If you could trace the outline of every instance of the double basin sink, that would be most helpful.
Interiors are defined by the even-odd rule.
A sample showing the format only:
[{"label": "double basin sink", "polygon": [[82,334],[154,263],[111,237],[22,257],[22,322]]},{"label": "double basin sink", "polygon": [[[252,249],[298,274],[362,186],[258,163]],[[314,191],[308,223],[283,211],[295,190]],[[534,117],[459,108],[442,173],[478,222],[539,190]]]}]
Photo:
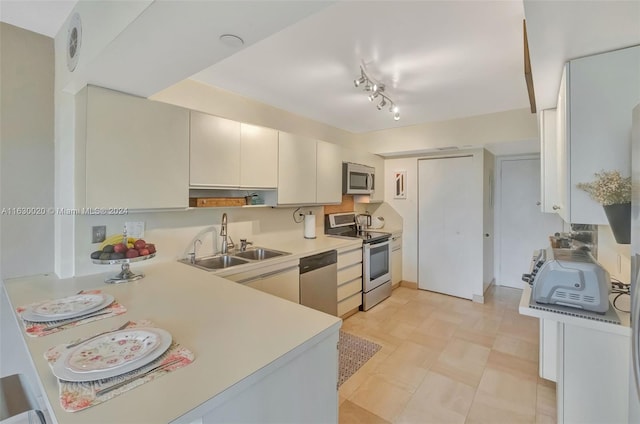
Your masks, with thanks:
[{"label": "double basin sink", "polygon": [[260,261],[287,255],[290,255],[291,253],[258,247],[254,247],[243,251],[227,254],[219,254],[212,256],[197,258],[193,262],[188,259],[181,260],[181,262],[200,268],[208,270],[216,270],[228,268],[234,266],[246,264],[256,261]]}]

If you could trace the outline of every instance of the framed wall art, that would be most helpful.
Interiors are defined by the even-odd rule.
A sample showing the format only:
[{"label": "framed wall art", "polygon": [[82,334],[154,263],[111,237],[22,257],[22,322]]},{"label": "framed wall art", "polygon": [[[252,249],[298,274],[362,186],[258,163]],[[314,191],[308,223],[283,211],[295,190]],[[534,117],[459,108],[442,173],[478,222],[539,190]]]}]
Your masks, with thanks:
[{"label": "framed wall art", "polygon": [[394,199],[407,199],[406,184],[406,178],[407,172],[406,170],[394,171]]}]

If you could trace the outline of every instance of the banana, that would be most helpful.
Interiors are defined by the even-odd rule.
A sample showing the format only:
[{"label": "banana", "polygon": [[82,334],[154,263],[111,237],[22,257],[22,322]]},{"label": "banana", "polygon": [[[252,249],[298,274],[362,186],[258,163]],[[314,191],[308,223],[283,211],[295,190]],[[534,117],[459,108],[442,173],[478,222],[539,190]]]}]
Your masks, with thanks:
[{"label": "banana", "polygon": [[[105,246],[109,245],[113,245],[124,242],[123,241],[123,235],[121,234],[117,234],[107,237],[101,244],[99,250],[103,250]],[[136,239],[133,237],[127,237],[127,243],[134,243]]]}]

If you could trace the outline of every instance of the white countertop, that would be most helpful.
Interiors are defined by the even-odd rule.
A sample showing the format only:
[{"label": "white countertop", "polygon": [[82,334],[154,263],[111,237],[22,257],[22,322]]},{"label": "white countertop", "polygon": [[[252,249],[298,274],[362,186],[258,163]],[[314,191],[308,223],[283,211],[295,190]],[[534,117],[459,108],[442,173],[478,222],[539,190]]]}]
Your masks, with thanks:
[{"label": "white countertop", "polygon": [[[110,265],[108,273],[65,279],[45,275],[5,280],[4,286],[13,308],[42,300],[72,295],[82,289],[100,289],[112,295],[129,310],[126,314],[94,322],[42,337],[34,338],[23,336],[50,408],[58,423],[118,422],[145,423],[190,422],[226,400],[230,396],[339,329],[340,319],[221,278],[214,272],[207,272],[175,261],[145,266],[146,277],[136,282],[113,285],[103,284],[105,276],[113,274],[118,268]],[[196,354],[194,363],[134,389],[104,403],[75,413],[62,411],[59,403],[57,381],[42,355],[49,347],[117,327],[125,320],[149,319],[172,334],[175,340]],[[359,245],[360,241],[320,236],[314,240],[295,238],[270,239],[260,246],[287,251],[293,254],[268,262],[284,261],[327,250]],[[257,266],[252,264],[233,268],[241,271]]]},{"label": "white countertop", "polygon": [[[287,252],[292,254],[269,259],[269,264],[276,264],[293,260],[330,250],[336,250],[360,246],[362,245],[362,239],[348,239],[317,234],[316,239],[306,239],[302,237],[296,231],[296,234],[285,233],[277,237],[272,235],[258,236],[254,236],[252,240],[253,246],[248,247],[262,247]],[[265,265],[264,261],[250,263],[219,270],[207,271],[216,275],[221,276],[229,275],[240,272],[248,271]]]},{"label": "white countertop", "polygon": [[618,311],[614,309],[620,319],[621,324],[615,324],[584,318],[531,308],[529,302],[531,295],[531,287],[525,283],[520,301],[519,308],[519,313],[523,315],[565,323],[601,331],[627,336],[631,337],[630,318],[630,314]]}]

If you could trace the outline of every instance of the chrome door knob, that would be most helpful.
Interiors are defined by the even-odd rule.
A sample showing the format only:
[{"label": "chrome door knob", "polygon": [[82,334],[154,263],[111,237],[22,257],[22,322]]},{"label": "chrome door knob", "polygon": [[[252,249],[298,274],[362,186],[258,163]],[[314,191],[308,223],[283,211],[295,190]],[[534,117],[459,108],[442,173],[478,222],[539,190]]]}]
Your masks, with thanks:
[{"label": "chrome door knob", "polygon": [[541,204],[540,200],[539,202],[538,200],[536,203],[537,206],[540,206]]},{"label": "chrome door knob", "polygon": [[553,205],[552,208],[554,210],[559,210],[560,208],[561,207],[557,205]]}]

